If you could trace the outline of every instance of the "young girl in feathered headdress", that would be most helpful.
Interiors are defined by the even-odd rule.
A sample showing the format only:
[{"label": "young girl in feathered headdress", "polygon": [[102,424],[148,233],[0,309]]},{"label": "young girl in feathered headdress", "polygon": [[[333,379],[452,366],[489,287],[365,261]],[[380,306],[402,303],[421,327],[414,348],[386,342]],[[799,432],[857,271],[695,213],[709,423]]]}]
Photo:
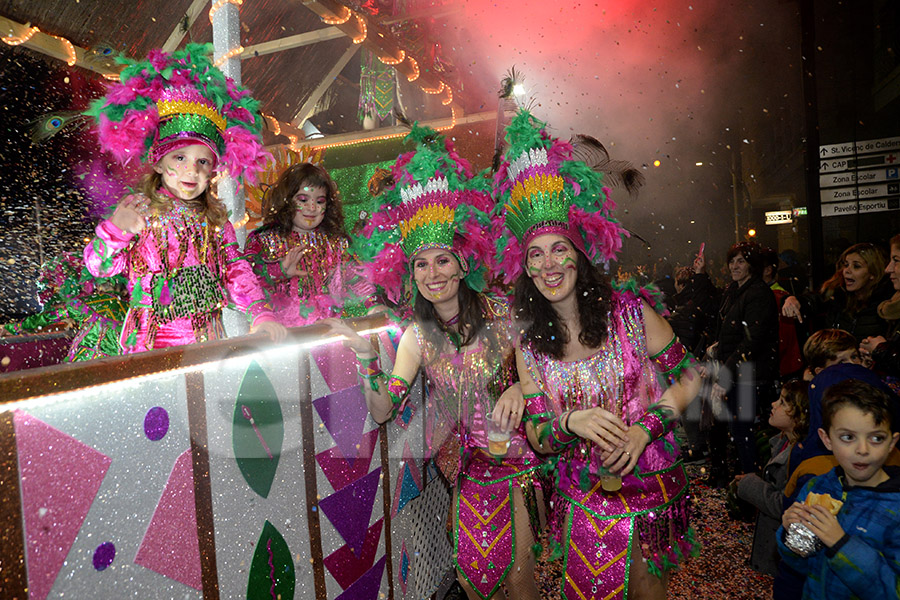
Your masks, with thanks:
[{"label": "young girl in feathered headdress", "polygon": [[146,62],[127,62],[119,83],[111,87],[106,97],[94,103],[88,113],[98,121],[101,147],[124,164],[136,158],[151,166],[138,192],[121,200],[110,218],[97,225],[95,237],[84,250],[85,264],[95,276],[126,273],[131,299],[120,340],[124,353],[200,342],[225,337],[220,310],[230,302],[246,312],[252,321],[251,331],[263,331],[275,340],[284,337],[284,330],[274,319],[251,269],[242,256],[223,203],[213,196],[208,186],[217,170],[226,169],[232,177],[252,176],[266,158],[261,144],[257,102],[213,65],[209,56],[211,46],[189,44],[185,50],[171,54],[152,50]]},{"label": "young girl in feathered headdress", "polygon": [[337,186],[323,167],[312,163],[301,163],[289,166],[266,192],[263,204],[264,225],[250,234],[245,249],[263,288],[269,297],[277,320],[285,326],[301,326],[322,318],[339,315],[344,301],[348,298],[347,281],[349,273],[347,269],[349,240],[344,230],[344,214]]}]

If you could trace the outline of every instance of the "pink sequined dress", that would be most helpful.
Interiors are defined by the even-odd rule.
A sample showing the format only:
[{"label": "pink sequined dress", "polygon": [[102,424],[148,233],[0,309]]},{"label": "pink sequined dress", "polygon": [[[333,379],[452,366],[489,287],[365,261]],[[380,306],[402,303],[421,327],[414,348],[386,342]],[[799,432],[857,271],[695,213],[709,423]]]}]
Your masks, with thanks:
[{"label": "pink sequined dress", "polygon": [[[277,320],[287,327],[301,326],[323,318],[339,315],[347,296],[346,273],[348,242],[344,237],[330,235],[317,229],[308,233],[291,232],[286,238],[273,228],[262,228],[254,231],[249,235],[245,247],[245,254],[250,260],[261,285],[269,299]],[[295,247],[303,247],[304,251],[299,261],[300,270],[307,272],[305,276],[287,277],[280,266],[285,255]]]},{"label": "pink sequined dress", "polygon": [[[569,600],[588,599],[627,598],[629,586],[629,570],[636,543],[641,544],[642,554],[653,574],[677,564],[694,546],[689,524],[688,482],[671,434],[648,445],[639,460],[635,472],[624,477],[619,492],[604,492],[599,475],[600,452],[590,441],[580,440],[561,455],[557,466],[558,482],[554,497],[553,533],[561,544],[564,561],[563,596]],[[663,390],[648,356],[640,299],[629,292],[617,291],[613,295],[608,321],[608,338],[600,350],[589,358],[568,362],[537,354],[530,345],[523,345],[522,351],[528,371],[546,398],[547,410],[558,415],[570,409],[582,409],[599,406],[619,416],[629,425],[637,421],[651,404],[659,400]]]},{"label": "pink sequined dress", "polygon": [[247,313],[254,323],[274,319],[250,266],[238,247],[233,226],[228,221],[220,227],[210,227],[203,215],[175,199],[169,212],[146,217],[146,229],[136,235],[121,230],[109,220],[104,220],[96,227],[94,239],[86,246],[84,253],[85,265],[94,276],[105,277],[123,273],[127,276],[131,302],[123,324],[120,343],[124,354],[207,341],[224,337],[221,310],[230,303]]},{"label": "pink sequined dress", "polygon": [[513,486],[521,487],[536,541],[537,511],[532,482],[535,468],[540,464],[521,429],[512,432],[506,457],[499,459],[489,454],[485,416],[490,415],[500,395],[516,380],[509,310],[505,303],[484,297],[487,325],[476,342],[458,353],[452,350],[438,353],[417,324],[412,324],[422,355],[422,362],[427,380],[429,410],[435,417],[429,427],[428,437],[433,457],[441,470],[458,491],[453,512],[452,534],[458,570],[482,598],[488,598],[497,590],[507,574],[516,555],[513,510]]}]

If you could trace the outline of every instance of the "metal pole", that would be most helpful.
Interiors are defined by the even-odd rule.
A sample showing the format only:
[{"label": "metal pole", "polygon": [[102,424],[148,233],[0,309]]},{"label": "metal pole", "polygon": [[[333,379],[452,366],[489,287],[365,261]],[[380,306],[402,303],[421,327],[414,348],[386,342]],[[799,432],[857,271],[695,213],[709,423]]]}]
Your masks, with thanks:
[{"label": "metal pole", "polygon": [[806,149],[805,174],[807,201],[807,215],[809,231],[809,258],[814,289],[824,281],[824,240],[819,181],[819,152],[820,140],[818,124],[818,112],[815,59],[817,51],[816,46],[814,0],[801,0],[800,5],[801,29],[801,46],[803,98],[805,106]]},{"label": "metal pole", "polygon": [[[230,50],[240,45],[240,32],[239,7],[231,3],[225,3],[214,13],[212,21],[214,56],[217,61]],[[232,223],[242,221],[245,214],[245,198],[236,181],[230,177],[222,176],[217,184],[218,195],[230,213]],[[250,329],[244,314],[226,308],[223,312],[223,322],[227,333],[230,337],[246,334]],[[241,85],[241,64],[240,57],[231,57],[218,67],[227,76],[232,78],[236,84]],[[242,226],[235,229],[238,244],[243,248],[246,238],[246,228]]]}]

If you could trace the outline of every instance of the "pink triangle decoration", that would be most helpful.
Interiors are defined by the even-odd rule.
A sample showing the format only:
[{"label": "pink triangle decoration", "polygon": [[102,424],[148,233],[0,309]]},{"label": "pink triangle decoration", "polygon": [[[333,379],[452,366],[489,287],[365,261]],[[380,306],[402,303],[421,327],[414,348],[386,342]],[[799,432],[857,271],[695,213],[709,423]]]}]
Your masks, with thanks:
[{"label": "pink triangle decoration", "polygon": [[202,578],[195,506],[195,500],[191,453],[189,448],[177,458],[134,560],[135,563],[202,592]]},{"label": "pink triangle decoration", "polygon": [[362,435],[357,457],[352,461],[346,460],[339,447],[335,446],[316,455],[316,459],[322,471],[335,491],[340,489],[368,473],[378,436],[378,428]]},{"label": "pink triangle decoration", "polygon": [[349,463],[357,457],[358,449],[367,420],[368,412],[364,396],[360,387],[349,388],[315,399],[313,404],[325,427],[329,432],[345,458]]},{"label": "pink triangle decoration", "polygon": [[379,486],[382,469],[379,467],[370,473],[320,501],[319,506],[346,543],[355,554],[361,552],[368,528],[374,504],[375,496]]},{"label": "pink triangle decoration", "polygon": [[13,414],[17,447],[25,529],[29,595],[30,600],[44,600],[49,594],[56,578],[97,494],[111,462],[110,458],[68,435],[17,409]]},{"label": "pink triangle decoration", "polygon": [[343,590],[359,579],[373,565],[381,536],[381,532],[384,519],[378,519],[368,530],[360,553],[353,553],[348,545],[343,546],[324,559],[324,564]]},{"label": "pink triangle decoration", "polygon": [[312,348],[310,352],[316,363],[320,373],[331,391],[333,392],[351,387],[358,387],[359,383],[357,359],[352,350],[344,347],[342,343],[337,342]]},{"label": "pink triangle decoration", "polygon": [[387,555],[385,555],[369,570],[346,590],[338,596],[335,600],[376,600],[379,596],[379,592],[385,568]]}]

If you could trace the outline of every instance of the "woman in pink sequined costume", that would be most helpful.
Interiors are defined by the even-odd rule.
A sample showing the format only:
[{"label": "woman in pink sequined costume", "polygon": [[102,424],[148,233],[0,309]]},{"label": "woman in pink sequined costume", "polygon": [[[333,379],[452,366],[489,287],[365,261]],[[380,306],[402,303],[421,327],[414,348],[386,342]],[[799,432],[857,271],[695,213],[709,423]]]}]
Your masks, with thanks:
[{"label": "woman in pink sequined costume", "polygon": [[[540,461],[535,457],[520,425],[524,403],[515,373],[512,327],[507,305],[482,293],[485,277],[484,259],[492,256],[490,197],[463,188],[470,175],[468,164],[454,153],[452,146],[430,129],[414,127],[410,137],[419,142],[416,152],[401,156],[393,168],[393,185],[383,194],[387,202],[380,208],[368,233],[379,249],[365,266],[380,292],[395,303],[401,296],[406,283],[412,278],[414,320],[401,337],[391,376],[383,374],[371,345],[343,323],[331,321],[334,331],[343,334],[359,358],[364,391],[372,418],[383,423],[403,411],[409,389],[421,367],[425,372],[429,405],[436,405],[437,427],[428,440],[432,456],[453,488],[452,536],[458,579],[470,599],[540,598],[534,580],[533,546],[538,512],[531,478]],[[495,437],[493,448],[489,442],[490,428],[508,431],[508,442]],[[425,174],[425,180],[417,181],[412,173]]]},{"label": "woman in pink sequined costume", "polygon": [[[522,110],[507,128],[508,149],[497,179],[497,188],[503,198],[505,221],[512,235],[504,248],[506,275],[517,276],[514,314],[525,326],[516,359],[526,405],[529,438],[539,450],[555,457],[553,533],[564,561],[563,596],[568,599],[665,598],[666,582],[664,571],[694,549],[688,521],[687,478],[675,448],[671,430],[677,418],[699,390],[699,377],[692,376],[690,359],[665,320],[658,315],[640,292],[613,289],[608,279],[590,260],[610,260],[620,248],[623,231],[611,215],[612,206],[600,175],[575,157],[585,156],[582,148],[551,138],[533,116]],[[577,139],[598,153],[603,147],[590,138]],[[657,371],[670,378],[673,384],[663,391]]]},{"label": "woman in pink sequined costume", "polygon": [[324,168],[310,163],[303,163],[290,166],[266,192],[263,209],[264,224],[249,235],[244,252],[251,260],[260,283],[269,298],[278,321],[288,327],[304,325],[326,317],[338,315],[348,295],[348,238],[344,231],[344,215],[337,187]]},{"label": "woman in pink sequined costume", "polygon": [[191,44],[172,55],[153,50],[146,62],[127,61],[119,82],[87,112],[98,120],[101,146],[123,164],[138,156],[153,168],[143,179],[140,192],[126,197],[118,204],[110,218],[102,221],[84,252],[85,264],[94,276],[126,275],[131,299],[120,338],[123,354],[224,338],[221,311],[229,302],[247,313],[252,322],[251,332],[261,330],[274,339],[282,339],[286,330],[275,322],[253,273],[241,252],[223,204],[208,189],[215,169],[226,168],[235,178],[254,173],[264,159],[255,100],[216,70],[209,57],[211,47]]}]

